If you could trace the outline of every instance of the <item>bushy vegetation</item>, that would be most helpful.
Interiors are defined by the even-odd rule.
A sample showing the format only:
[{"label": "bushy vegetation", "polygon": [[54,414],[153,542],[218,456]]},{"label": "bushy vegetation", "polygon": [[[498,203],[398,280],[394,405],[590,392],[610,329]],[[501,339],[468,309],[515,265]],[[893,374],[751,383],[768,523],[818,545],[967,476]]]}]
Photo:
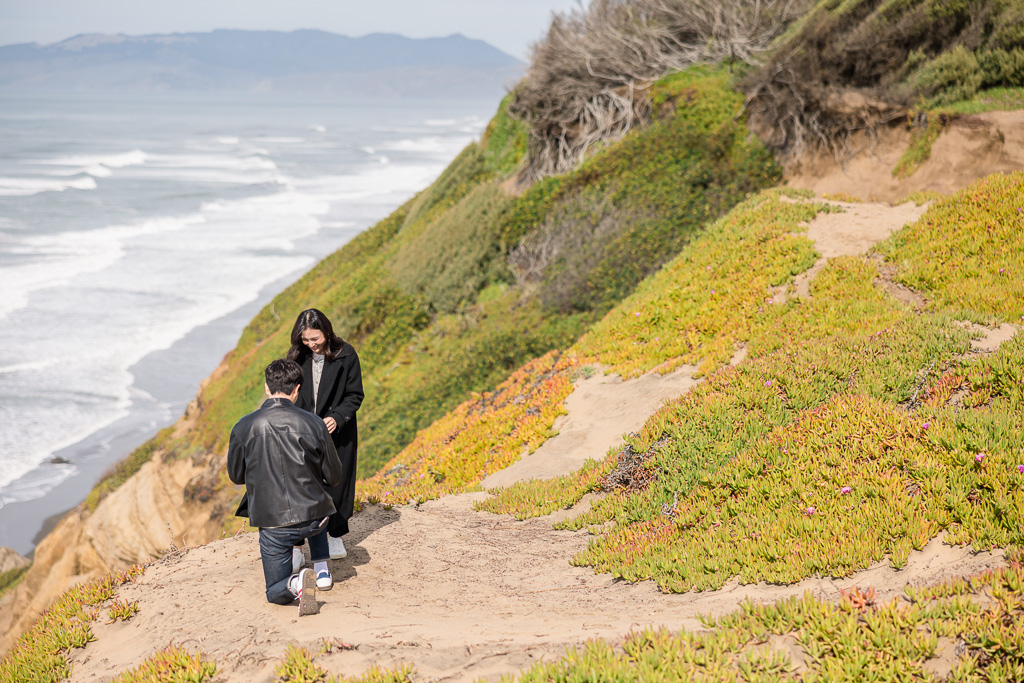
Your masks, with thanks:
[{"label": "bushy vegetation", "polygon": [[766,64],[748,74],[742,87],[750,95],[751,123],[770,147],[795,156],[810,148],[822,148],[843,156],[851,135],[860,131],[875,132],[881,125],[902,118],[910,106],[930,109],[970,99],[988,89],[1023,86],[1024,78],[1024,6],[1017,0],[982,0],[977,2],[937,0],[821,0],[779,40]]},{"label": "bushy vegetation", "polygon": [[1016,681],[1024,678],[1024,641],[1021,630],[1024,599],[1024,568],[1018,561],[1005,569],[928,588],[907,588],[908,605],[905,601],[878,602],[871,590],[850,589],[837,604],[824,603],[808,594],[768,606],[746,601],[738,611],[722,617],[705,619],[708,631],[696,633],[646,629],[627,636],[618,648],[600,640],[570,651],[559,661],[538,663],[519,675],[502,678],[506,682],[590,681],[594,680],[653,683],[692,681],[888,681],[937,680],[946,672],[932,667],[942,648],[956,648],[947,681]]}]

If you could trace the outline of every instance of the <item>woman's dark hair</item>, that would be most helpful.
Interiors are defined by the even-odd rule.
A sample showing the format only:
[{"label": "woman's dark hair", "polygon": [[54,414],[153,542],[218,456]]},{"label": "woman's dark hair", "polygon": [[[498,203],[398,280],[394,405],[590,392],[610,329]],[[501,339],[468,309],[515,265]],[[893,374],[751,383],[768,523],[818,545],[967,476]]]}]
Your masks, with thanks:
[{"label": "woman's dark hair", "polygon": [[298,363],[285,359],[277,359],[269,364],[265,369],[265,379],[270,394],[289,394],[302,382],[302,370]]},{"label": "woman's dark hair", "polygon": [[325,349],[325,360],[332,361],[340,351],[344,343],[343,339],[335,335],[332,324],[326,315],[317,309],[308,309],[301,312],[297,318],[290,336],[291,347],[287,354],[287,358],[301,364],[312,352],[303,344],[301,336],[304,331],[311,329],[321,331],[328,342]]}]

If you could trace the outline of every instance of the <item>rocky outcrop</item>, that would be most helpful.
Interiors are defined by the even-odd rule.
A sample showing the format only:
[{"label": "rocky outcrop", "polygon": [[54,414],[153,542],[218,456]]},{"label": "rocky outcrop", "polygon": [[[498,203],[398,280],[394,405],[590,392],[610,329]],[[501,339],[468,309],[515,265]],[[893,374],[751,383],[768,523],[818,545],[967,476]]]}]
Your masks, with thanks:
[{"label": "rocky outcrop", "polygon": [[30,564],[30,560],[22,556],[12,549],[7,547],[0,547],[0,573],[6,572],[26,566]]}]

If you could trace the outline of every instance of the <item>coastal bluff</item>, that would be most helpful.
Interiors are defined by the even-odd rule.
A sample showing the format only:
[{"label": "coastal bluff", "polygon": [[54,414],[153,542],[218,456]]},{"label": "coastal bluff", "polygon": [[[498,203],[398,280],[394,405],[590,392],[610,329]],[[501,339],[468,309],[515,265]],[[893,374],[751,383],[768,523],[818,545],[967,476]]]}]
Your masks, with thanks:
[{"label": "coastal bluff", "polygon": [[[68,587],[132,565],[150,562],[172,548],[196,547],[224,537],[224,501],[214,499],[203,501],[184,493],[191,486],[217,480],[224,466],[218,454],[202,454],[189,458],[165,461],[159,452],[121,486],[100,501],[92,512],[82,505],[65,516],[37,547],[32,565],[22,583],[0,601],[0,651],[6,651],[17,637]],[[979,114],[942,132],[933,148],[932,155],[915,175],[901,184],[893,179],[886,168],[906,144],[906,131],[895,129],[877,145],[873,155],[861,155],[845,166],[809,159],[801,168],[813,167],[815,188],[827,192],[847,188],[845,192],[867,198],[879,194],[883,200],[923,190],[951,192],[995,171],[1024,168],[1024,111]],[[187,434],[197,414],[203,410],[203,390],[209,379],[174,428],[176,434]],[[811,183],[811,176],[797,175],[789,179],[790,186]],[[224,363],[210,377],[226,371]]]}]

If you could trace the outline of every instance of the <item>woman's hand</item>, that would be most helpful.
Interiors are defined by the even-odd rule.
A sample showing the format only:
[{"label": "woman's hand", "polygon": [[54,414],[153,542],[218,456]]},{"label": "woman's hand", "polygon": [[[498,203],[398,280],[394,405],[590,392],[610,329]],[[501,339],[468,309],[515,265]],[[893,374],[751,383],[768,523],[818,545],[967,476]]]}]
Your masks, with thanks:
[{"label": "woman's hand", "polygon": [[337,427],[337,423],[335,419],[331,417],[324,417],[323,420],[326,426],[329,433],[333,433]]}]

